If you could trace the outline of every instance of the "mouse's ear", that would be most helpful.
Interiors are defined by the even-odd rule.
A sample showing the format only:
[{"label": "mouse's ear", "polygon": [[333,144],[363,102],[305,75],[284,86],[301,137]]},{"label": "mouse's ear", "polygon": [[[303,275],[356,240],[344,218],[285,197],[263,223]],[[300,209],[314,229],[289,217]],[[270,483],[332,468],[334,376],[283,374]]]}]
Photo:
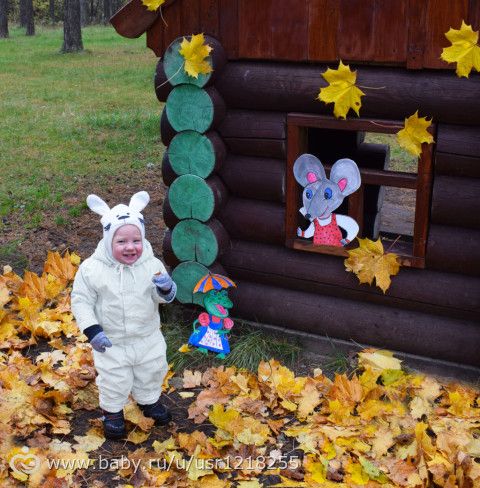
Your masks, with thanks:
[{"label": "mouse's ear", "polygon": [[298,157],[294,164],[293,171],[296,180],[304,187],[313,182],[326,179],[326,175],[323,166],[318,158],[311,154],[306,153]]},{"label": "mouse's ear", "polygon": [[145,191],[140,191],[133,195],[130,200],[129,207],[132,210],[139,213],[146,207],[149,202],[150,198],[148,193]]},{"label": "mouse's ear", "polygon": [[361,176],[357,165],[353,160],[346,158],[337,161],[332,167],[330,174],[330,180],[338,185],[340,191],[344,197],[356,191],[361,186]]},{"label": "mouse's ear", "polygon": [[94,212],[102,216],[103,216],[110,211],[109,207],[101,198],[94,194],[89,194],[91,195],[88,195],[86,200],[87,204],[88,207]]}]

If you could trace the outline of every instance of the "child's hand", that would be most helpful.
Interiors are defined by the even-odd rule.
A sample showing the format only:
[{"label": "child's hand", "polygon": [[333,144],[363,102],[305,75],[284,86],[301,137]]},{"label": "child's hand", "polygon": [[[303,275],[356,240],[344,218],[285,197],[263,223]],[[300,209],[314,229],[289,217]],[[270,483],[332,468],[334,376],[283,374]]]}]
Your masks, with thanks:
[{"label": "child's hand", "polygon": [[100,332],[94,336],[90,343],[94,349],[98,352],[105,352],[107,347],[112,347],[112,344],[108,338],[103,331],[101,332]]},{"label": "child's hand", "polygon": [[152,280],[155,285],[162,291],[164,292],[168,291],[172,288],[173,284],[173,281],[169,274],[165,272],[166,273],[158,273],[153,276]]}]

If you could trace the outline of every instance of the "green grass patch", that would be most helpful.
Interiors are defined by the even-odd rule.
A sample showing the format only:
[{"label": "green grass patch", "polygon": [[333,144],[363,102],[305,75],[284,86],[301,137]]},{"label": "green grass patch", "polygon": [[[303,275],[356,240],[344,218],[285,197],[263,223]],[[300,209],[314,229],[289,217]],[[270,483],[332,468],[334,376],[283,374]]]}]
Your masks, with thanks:
[{"label": "green grass patch", "polygon": [[0,182],[0,217],[15,212],[21,213],[31,225],[40,223],[42,211],[47,208],[60,208],[65,195],[76,194],[80,182],[84,185],[89,180],[106,187],[110,176],[134,169],[138,171],[145,170],[147,163],[161,161],[164,148],[160,142],[159,119],[162,108],[154,95],[153,78],[157,59],[151,50],[145,47],[145,37],[131,40],[120,37],[112,27],[94,26],[82,29],[85,52],[77,54],[60,54],[63,37],[63,28],[43,28],[39,26],[35,37],[24,36],[24,29],[12,28],[8,39],[0,39],[0,80],[2,91],[0,138],[2,145],[0,160],[2,175]]}]

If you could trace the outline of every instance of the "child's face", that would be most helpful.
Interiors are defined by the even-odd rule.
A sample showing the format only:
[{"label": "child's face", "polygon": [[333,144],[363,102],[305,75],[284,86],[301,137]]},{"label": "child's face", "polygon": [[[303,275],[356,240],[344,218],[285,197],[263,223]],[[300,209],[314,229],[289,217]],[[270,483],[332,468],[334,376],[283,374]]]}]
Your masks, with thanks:
[{"label": "child's face", "polygon": [[142,238],[140,230],[134,225],[128,224],[117,229],[112,240],[112,254],[115,259],[122,264],[131,265],[135,263],[140,257],[143,251]]}]

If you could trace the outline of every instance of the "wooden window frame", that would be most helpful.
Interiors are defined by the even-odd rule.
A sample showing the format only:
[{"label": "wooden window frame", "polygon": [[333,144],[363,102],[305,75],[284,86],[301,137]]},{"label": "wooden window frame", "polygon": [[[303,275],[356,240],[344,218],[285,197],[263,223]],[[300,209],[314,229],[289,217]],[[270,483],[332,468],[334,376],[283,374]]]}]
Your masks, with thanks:
[{"label": "wooden window frame", "polygon": [[[404,125],[402,121],[358,118],[350,120],[341,120],[327,116],[297,113],[288,113],[287,118],[287,166],[286,189],[286,247],[307,251],[342,256],[347,256],[347,250],[352,244],[344,248],[329,246],[315,246],[310,242],[298,238],[296,232],[298,225],[298,203],[302,190],[293,175],[293,165],[298,156],[308,151],[307,142],[307,129],[311,128],[396,134]],[[393,244],[390,251],[398,254],[403,266],[424,268],[427,238],[428,234],[433,172],[433,144],[422,144],[422,151],[418,159],[417,174],[360,168],[362,183],[361,188],[348,197],[348,214],[358,222],[360,228],[359,235],[363,233],[363,216],[364,184],[381,185],[416,190],[415,220],[414,224],[413,243],[398,242]],[[436,132],[433,123],[429,131]]]}]

